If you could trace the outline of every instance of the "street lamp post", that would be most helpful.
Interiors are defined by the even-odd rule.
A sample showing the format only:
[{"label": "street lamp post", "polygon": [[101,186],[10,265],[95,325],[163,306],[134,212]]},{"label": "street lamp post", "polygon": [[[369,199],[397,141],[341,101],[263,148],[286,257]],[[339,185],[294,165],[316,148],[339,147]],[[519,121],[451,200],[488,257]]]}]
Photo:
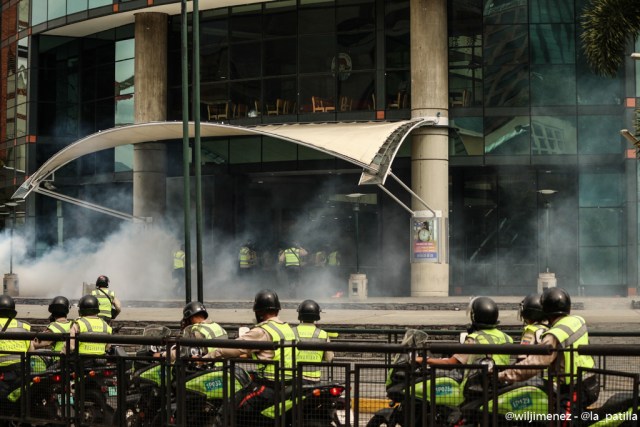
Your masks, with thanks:
[{"label": "street lamp post", "polygon": [[347,194],[346,196],[354,201],[353,209],[355,221],[355,244],[356,266],[356,273],[350,275],[349,284],[349,297],[367,298],[367,281],[366,274],[361,274],[359,270],[360,265],[359,258],[359,218],[360,204],[361,198],[366,194],[358,193]]},{"label": "street lamp post", "polygon": [[537,286],[539,294],[545,289],[551,287],[555,287],[557,283],[557,280],[554,273],[549,271],[549,260],[550,238],[550,206],[551,208],[549,197],[556,193],[556,190],[548,189],[542,189],[537,191],[544,197],[545,217],[545,229],[544,233],[545,237],[545,245],[544,249],[545,253],[545,271],[539,273]]},{"label": "street lamp post", "polygon": [[4,275],[3,286],[3,293],[12,296],[17,296],[19,292],[18,290],[19,288],[18,283],[19,283],[17,274],[13,274],[13,241],[16,217],[16,208],[18,204],[15,202],[6,202],[5,206],[11,207],[11,217],[10,240],[9,263],[9,273]]}]

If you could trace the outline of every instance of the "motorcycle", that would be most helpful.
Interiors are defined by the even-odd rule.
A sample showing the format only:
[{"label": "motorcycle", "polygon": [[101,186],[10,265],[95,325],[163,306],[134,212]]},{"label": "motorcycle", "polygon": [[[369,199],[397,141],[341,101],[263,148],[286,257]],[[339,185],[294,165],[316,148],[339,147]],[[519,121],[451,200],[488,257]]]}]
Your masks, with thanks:
[{"label": "motorcycle", "polygon": [[[411,355],[407,353],[402,353],[394,356],[392,364],[402,367],[391,369],[386,380],[387,396],[390,400],[389,407],[377,411],[367,424],[367,427],[423,425],[423,415],[426,414],[426,422],[433,416],[436,425],[446,425],[452,410],[461,404],[464,399],[461,386],[462,374],[459,370],[439,369],[436,374],[435,381],[435,407],[430,407],[432,401],[431,394],[433,380],[430,370],[422,365],[416,367],[414,361],[410,360]],[[405,332],[401,345],[411,348],[419,348],[427,342],[428,336],[424,331],[410,329]]]},{"label": "motorcycle", "polygon": [[[131,376],[130,385],[126,398],[127,406],[125,418],[127,427],[138,427],[151,426],[155,423],[160,423],[162,416],[161,411],[166,401],[166,389],[171,383],[171,370],[163,360],[159,361],[154,355],[164,352],[166,346],[146,345],[136,352],[136,358],[133,363],[133,372]],[[143,331],[143,337],[168,338],[172,331],[166,326],[152,324],[145,327]]]},{"label": "motorcycle", "polygon": [[19,419],[23,418],[23,400],[27,399],[24,416],[30,425],[51,425],[52,421],[63,419],[63,414],[56,395],[53,390],[56,385],[62,382],[61,372],[50,357],[44,354],[27,355],[30,368],[29,377],[29,383],[24,387],[18,373],[14,371],[7,371],[0,374],[0,388],[9,392],[0,400],[0,417],[12,420],[10,425],[20,425]]}]

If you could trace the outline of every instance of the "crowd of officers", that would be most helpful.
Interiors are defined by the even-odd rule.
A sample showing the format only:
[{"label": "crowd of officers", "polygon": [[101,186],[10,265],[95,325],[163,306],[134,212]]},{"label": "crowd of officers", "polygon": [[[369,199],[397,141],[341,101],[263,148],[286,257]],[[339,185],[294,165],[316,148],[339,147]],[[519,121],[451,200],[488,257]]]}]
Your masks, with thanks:
[{"label": "crowd of officers", "polygon": [[[524,298],[520,305],[519,315],[524,322],[523,334],[520,343],[526,345],[548,345],[559,350],[589,344],[586,322],[582,317],[571,314],[571,298],[563,288],[547,288],[542,294],[533,294]],[[320,306],[314,300],[305,300],[298,307],[299,325],[291,325],[278,317],[281,307],[278,295],[273,290],[263,289],[255,295],[253,306],[256,324],[253,328],[240,332],[236,340],[273,342],[310,340],[320,342],[330,342],[330,334],[315,325],[320,319]],[[80,299],[78,306],[80,317],[74,321],[67,320],[70,304],[64,296],[55,297],[49,306],[50,317],[46,332],[75,334],[88,332],[111,334],[110,319],[119,313],[119,304],[113,292],[107,292],[108,278],[101,275],[96,284],[96,290]],[[568,410],[577,397],[574,393],[570,396],[570,386],[579,368],[594,368],[594,361],[592,357],[566,351],[557,351],[547,355],[520,356],[513,367],[499,371],[498,380],[504,384],[525,381],[541,374],[540,366],[546,366],[552,378],[556,378],[560,399]],[[270,349],[248,349],[239,344],[237,348],[205,348],[203,358],[229,359],[242,357],[255,360],[278,361],[284,368],[285,379],[293,373],[293,360],[307,362],[331,362],[334,356],[330,351],[299,350],[286,346],[282,362],[281,352]],[[477,345],[513,343],[512,338],[499,329],[499,312],[497,304],[489,297],[476,297],[470,302],[469,313],[471,322],[464,343]],[[229,334],[219,325],[211,320],[205,306],[198,301],[187,304],[183,309],[182,328],[190,326],[196,337],[204,339],[225,339]],[[66,341],[50,342],[35,341],[0,340],[0,352],[24,352],[46,347],[65,354],[74,351],[75,340],[70,339],[70,348],[66,348]],[[0,300],[0,323],[3,332],[19,332],[30,331],[30,324],[16,319],[15,303],[9,295],[1,295]],[[258,383],[254,388],[247,389],[244,402],[258,408],[268,406],[274,397],[273,389]],[[475,364],[486,355],[455,354],[450,357],[438,358],[417,358],[416,362],[431,365]],[[596,376],[590,376],[582,381],[582,402],[588,405],[597,401],[599,389]],[[104,355],[108,345],[81,341],[77,350],[79,354]],[[303,381],[318,381],[322,375],[319,366],[310,365],[303,370]],[[20,362],[19,354],[0,355],[0,369]],[[262,379],[267,383],[275,379],[275,365],[270,363],[263,366]],[[496,365],[510,365],[510,355],[489,354]],[[156,357],[167,357],[159,352]]]}]

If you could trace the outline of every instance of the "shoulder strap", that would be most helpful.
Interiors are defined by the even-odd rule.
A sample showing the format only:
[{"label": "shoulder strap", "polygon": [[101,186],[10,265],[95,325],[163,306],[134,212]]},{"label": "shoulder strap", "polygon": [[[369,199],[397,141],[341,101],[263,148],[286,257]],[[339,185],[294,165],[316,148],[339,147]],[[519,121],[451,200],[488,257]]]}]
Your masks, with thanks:
[{"label": "shoulder strap", "polygon": [[102,288],[98,288],[98,290],[106,296],[109,300],[111,305],[113,306],[113,300],[109,294],[105,292]]}]

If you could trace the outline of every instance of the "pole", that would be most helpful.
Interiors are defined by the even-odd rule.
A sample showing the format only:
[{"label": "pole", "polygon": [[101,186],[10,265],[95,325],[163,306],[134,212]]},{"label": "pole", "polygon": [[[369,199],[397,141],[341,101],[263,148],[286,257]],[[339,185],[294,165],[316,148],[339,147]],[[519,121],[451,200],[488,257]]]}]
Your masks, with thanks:
[{"label": "pole", "polygon": [[202,210],[201,149],[200,126],[200,62],[199,21],[199,5],[198,0],[193,0],[193,10],[192,14],[193,26],[193,70],[194,74],[193,83],[193,92],[195,136],[195,141],[194,145],[195,151],[194,161],[195,165],[196,215],[196,229],[197,289],[198,301],[204,302],[203,292],[202,249]]},{"label": "pole", "polygon": [[181,7],[181,60],[182,82],[182,109],[183,131],[183,202],[184,224],[185,260],[184,276],[185,292],[185,303],[191,302],[191,265],[190,222],[190,168],[189,145],[189,127],[188,60],[188,45],[187,41],[188,33],[187,28],[188,24],[187,19],[187,0],[182,0]]},{"label": "pole", "polygon": [[356,202],[354,206],[355,218],[355,229],[356,251],[356,273],[360,274],[359,267],[359,210],[360,210],[358,201]]},{"label": "pole", "polygon": [[548,200],[546,203],[546,225],[545,230],[546,234],[545,243],[545,264],[547,274],[549,271],[549,241],[550,237],[549,230],[550,224],[549,220],[550,216],[549,210],[550,212],[550,204]]},{"label": "pole", "polygon": [[13,240],[16,217],[15,206],[12,210],[11,230],[10,233],[10,270],[9,274],[12,275],[13,273],[12,266],[13,268]]}]

